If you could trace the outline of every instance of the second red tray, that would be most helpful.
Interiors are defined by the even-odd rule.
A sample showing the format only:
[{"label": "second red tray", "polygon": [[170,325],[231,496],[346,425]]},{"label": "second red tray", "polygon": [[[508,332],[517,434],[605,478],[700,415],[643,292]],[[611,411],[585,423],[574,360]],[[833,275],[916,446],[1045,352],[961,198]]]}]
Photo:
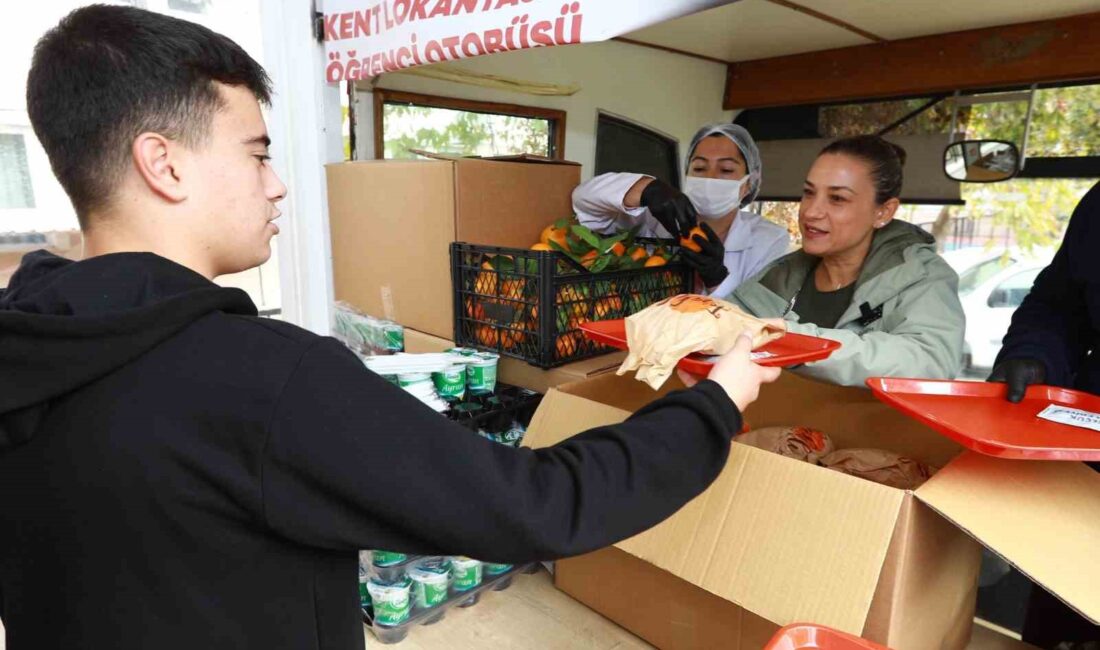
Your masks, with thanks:
[{"label": "second red tray", "polygon": [[[787,333],[784,337],[770,343],[753,352],[761,357],[756,359],[758,364],[764,366],[787,367],[828,358],[842,344],[832,340],[791,333]],[[628,349],[624,319],[584,323],[581,328],[587,337],[597,342],[624,350]],[[704,377],[708,375],[713,364],[705,355],[693,354],[680,361],[678,367],[692,374]]]},{"label": "second red tray", "polygon": [[895,409],[923,423],[967,448],[989,456],[1013,459],[1079,461],[1100,461],[1100,432],[1040,419],[1036,415],[1052,404],[1093,412],[1100,412],[1100,396],[1067,389],[1045,386],[1031,386],[1020,404],[1012,404],[1005,399],[1007,388],[1005,384],[976,382],[886,378],[869,378],[867,384],[878,398]]}]

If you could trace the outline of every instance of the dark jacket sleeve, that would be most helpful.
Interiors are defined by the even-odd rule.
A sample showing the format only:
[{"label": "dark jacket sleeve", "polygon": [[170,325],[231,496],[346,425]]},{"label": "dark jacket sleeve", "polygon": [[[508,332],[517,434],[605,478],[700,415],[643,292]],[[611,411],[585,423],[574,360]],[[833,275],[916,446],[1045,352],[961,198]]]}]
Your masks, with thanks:
[{"label": "dark jacket sleeve", "polygon": [[1100,249],[1100,230],[1096,223],[1100,218],[1100,183],[1088,192],[1075,209],[1060,248],[1049,266],[1039,274],[1031,291],[1015,313],[996,363],[1009,359],[1030,358],[1041,361],[1046,367],[1048,384],[1069,386],[1088,350],[1090,325],[1086,294],[1089,267],[1093,266],[1091,259]]},{"label": "dark jacket sleeve", "polygon": [[702,491],[717,477],[727,461],[731,437],[742,424],[735,405],[718,385],[708,381],[653,402],[622,424],[592,429],[545,450],[514,449],[484,439],[427,408],[411,396],[367,370],[356,357],[329,338],[309,349],[290,379],[271,422],[262,475],[264,510],[268,525],[284,536],[307,545],[336,549],[384,549],[415,553],[465,555],[485,560],[514,563],[570,556],[601,548],[641,532],[666,519]]}]

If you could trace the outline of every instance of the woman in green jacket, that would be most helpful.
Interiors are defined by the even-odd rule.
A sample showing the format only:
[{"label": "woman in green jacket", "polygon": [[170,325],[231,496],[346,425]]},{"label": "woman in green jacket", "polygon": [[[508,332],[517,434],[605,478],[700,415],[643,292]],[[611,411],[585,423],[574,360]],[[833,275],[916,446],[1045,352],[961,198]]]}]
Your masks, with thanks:
[{"label": "woman in green jacket", "polygon": [[805,181],[799,216],[804,248],[779,259],[735,290],[728,299],[760,318],[784,317],[789,331],[838,341],[843,345],[829,359],[798,368],[804,375],[842,385],[861,385],[872,376],[955,378],[961,365],[965,318],[957,292],[958,276],[936,252],[933,237],[914,225],[892,220],[899,205],[905,150],[876,136],[859,136],[835,141],[820,152]]}]

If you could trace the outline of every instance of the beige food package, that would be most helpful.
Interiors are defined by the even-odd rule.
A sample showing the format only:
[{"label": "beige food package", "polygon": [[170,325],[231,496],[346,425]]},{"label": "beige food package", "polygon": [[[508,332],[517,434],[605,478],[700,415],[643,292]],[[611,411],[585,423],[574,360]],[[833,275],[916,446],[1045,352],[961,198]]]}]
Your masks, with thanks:
[{"label": "beige food package", "polygon": [[626,330],[629,354],[618,371],[619,376],[631,371],[636,371],[636,379],[645,382],[656,390],[670,377],[679,361],[690,354],[697,352],[710,355],[721,355],[732,349],[743,330],[749,330],[753,336],[753,350],[783,336],[785,331],[746,313],[730,303],[702,295],[682,294],[657,303],[626,319]]}]

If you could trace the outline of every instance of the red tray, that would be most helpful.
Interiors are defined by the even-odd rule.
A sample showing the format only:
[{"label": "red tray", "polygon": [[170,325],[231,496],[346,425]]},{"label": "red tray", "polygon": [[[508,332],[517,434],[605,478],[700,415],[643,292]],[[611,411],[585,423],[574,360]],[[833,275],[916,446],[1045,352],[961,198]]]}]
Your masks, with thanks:
[{"label": "red tray", "polygon": [[1053,404],[1100,413],[1100,397],[1078,391],[1047,386],[1030,386],[1020,404],[1012,404],[1005,399],[1008,386],[998,383],[885,378],[869,378],[867,384],[879,399],[902,413],[921,422],[970,449],[991,456],[1013,459],[1076,461],[1100,460],[1100,432],[1039,419],[1036,415],[1049,405]]},{"label": "red tray", "polygon": [[763,650],[890,650],[885,647],[867,640],[821,626],[802,624],[796,624],[782,628]]},{"label": "red tray", "polygon": [[[770,343],[755,351],[754,354],[765,353],[772,356],[756,360],[759,365],[768,366],[787,367],[828,358],[842,344],[832,340],[791,333],[787,333],[784,337]],[[580,327],[587,337],[597,342],[624,350],[628,349],[624,319],[618,319],[585,323]],[[705,355],[693,354],[680,361],[678,367],[692,374],[705,377],[709,374],[713,364]]]}]

